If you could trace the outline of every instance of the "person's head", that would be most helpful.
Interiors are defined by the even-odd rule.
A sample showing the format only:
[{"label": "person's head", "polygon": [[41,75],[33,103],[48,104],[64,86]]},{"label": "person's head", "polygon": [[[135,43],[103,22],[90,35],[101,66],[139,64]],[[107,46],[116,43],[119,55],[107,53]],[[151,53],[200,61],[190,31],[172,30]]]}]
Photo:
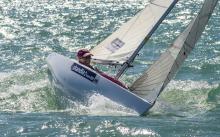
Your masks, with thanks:
[{"label": "person's head", "polygon": [[82,49],[78,51],[77,56],[79,62],[85,65],[89,66],[91,61],[91,56],[92,56],[94,55],[90,53],[89,50],[85,49]]}]

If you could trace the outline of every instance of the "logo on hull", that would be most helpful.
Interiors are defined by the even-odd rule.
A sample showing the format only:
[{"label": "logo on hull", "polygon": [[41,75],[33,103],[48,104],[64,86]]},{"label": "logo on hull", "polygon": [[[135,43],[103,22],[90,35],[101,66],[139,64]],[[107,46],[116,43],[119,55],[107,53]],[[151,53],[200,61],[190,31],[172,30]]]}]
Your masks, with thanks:
[{"label": "logo on hull", "polygon": [[97,75],[97,74],[93,72],[86,68],[85,68],[82,66],[76,63],[75,63],[71,66],[71,70],[75,72],[88,80],[94,83],[97,83],[98,82]]}]

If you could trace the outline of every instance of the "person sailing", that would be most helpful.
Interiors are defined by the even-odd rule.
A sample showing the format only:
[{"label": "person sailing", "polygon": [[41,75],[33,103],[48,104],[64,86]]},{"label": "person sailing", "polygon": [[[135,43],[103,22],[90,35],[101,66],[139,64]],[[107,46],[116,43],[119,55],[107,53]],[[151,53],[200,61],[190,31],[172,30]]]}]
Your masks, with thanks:
[{"label": "person sailing", "polygon": [[91,64],[91,56],[93,56],[92,52],[91,54],[89,50],[85,49],[82,49],[77,52],[77,56],[78,62],[94,70],[104,77],[113,82],[117,84],[122,87],[127,89],[127,86],[118,80],[110,76],[109,76],[103,72],[92,66],[91,66],[90,62]]}]

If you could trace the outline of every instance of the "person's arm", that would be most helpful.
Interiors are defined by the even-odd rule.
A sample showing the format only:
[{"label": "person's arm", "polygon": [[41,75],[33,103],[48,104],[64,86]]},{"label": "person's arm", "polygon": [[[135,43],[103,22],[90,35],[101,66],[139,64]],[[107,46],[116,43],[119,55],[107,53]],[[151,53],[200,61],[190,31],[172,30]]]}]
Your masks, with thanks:
[{"label": "person's arm", "polygon": [[103,72],[99,70],[96,68],[95,67],[95,72],[96,70],[99,74],[113,82],[121,86],[122,87],[127,89],[127,88],[123,83],[116,79],[110,76],[109,76]]}]

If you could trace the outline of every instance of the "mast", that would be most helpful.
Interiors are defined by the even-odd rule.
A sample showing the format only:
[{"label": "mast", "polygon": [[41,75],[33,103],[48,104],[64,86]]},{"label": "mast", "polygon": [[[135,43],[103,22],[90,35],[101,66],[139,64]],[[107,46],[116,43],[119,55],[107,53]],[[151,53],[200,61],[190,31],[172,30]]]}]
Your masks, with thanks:
[{"label": "mast", "polygon": [[[178,1],[179,0],[174,0],[173,2],[166,11],[161,17],[158,22],[157,22],[153,28],[144,39],[138,47],[133,53],[128,60],[124,63],[123,64],[119,70],[120,71],[116,74],[115,78],[117,79],[121,78],[120,77],[127,69],[128,68],[131,66],[131,62],[132,63],[139,52],[141,50],[148,40],[152,35],[164,19],[172,9],[174,6]],[[154,4],[154,3],[150,1],[150,3]]]}]

